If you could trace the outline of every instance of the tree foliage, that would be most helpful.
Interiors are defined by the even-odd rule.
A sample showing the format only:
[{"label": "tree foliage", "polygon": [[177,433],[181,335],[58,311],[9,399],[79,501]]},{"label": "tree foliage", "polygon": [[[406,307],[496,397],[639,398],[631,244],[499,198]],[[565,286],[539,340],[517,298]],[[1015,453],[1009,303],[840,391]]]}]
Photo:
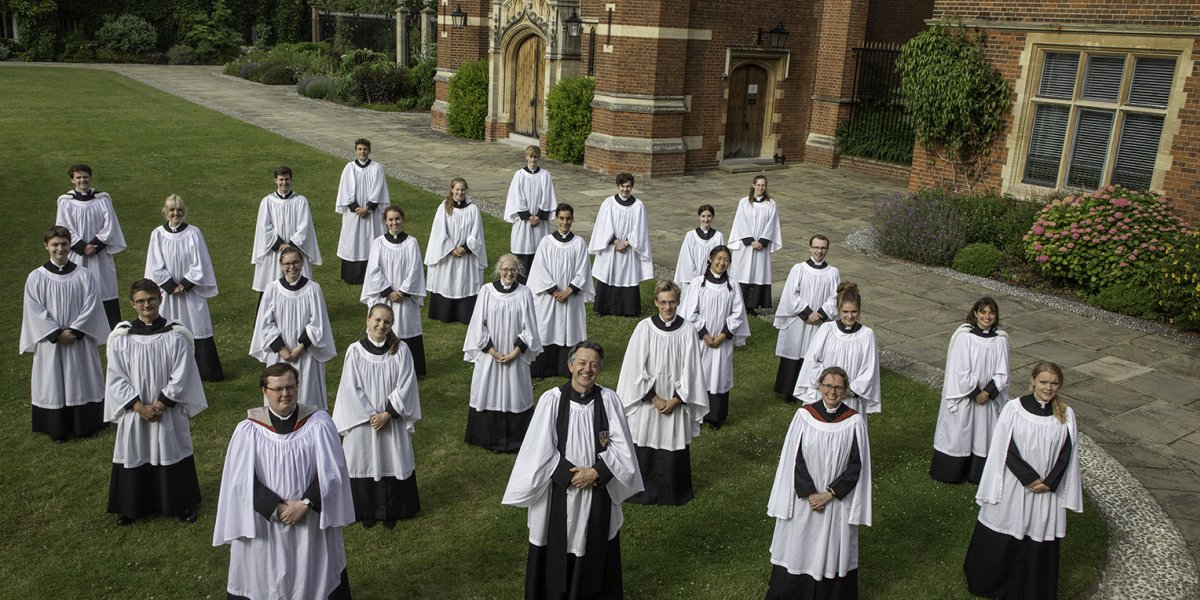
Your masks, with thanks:
[{"label": "tree foliage", "polygon": [[964,186],[969,189],[986,174],[985,159],[989,153],[994,137],[1005,127],[1005,117],[1011,104],[1010,87],[1000,73],[989,64],[982,51],[983,33],[969,37],[964,28],[935,24],[906,43],[897,61],[902,80],[903,103],[911,110],[916,139],[929,153],[953,166],[955,189]]}]

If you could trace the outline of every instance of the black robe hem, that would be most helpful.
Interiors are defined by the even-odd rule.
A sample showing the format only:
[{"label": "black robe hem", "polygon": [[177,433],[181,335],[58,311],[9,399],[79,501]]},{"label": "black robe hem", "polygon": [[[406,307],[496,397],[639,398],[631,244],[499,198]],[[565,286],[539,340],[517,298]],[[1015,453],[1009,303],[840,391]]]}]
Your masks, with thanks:
[{"label": "black robe hem", "polygon": [[357,521],[394,521],[414,517],[421,509],[415,472],[409,477],[404,479],[392,477],[384,477],[379,480],[371,478],[349,478],[356,518]]},{"label": "black robe hem", "polygon": [[674,451],[649,448],[635,444],[635,452],[643,479],[645,490],[627,499],[626,502],[637,504],[678,505],[686,504],[694,498],[692,483],[689,448]]},{"label": "black robe hem", "polygon": [[983,469],[986,463],[986,457],[977,456],[973,454],[966,457],[954,457],[935,450],[931,461],[930,474],[931,478],[937,481],[953,484],[961,483],[965,480],[976,485],[981,481]]},{"label": "black robe hem", "polygon": [[531,271],[535,254],[523,254],[513,253],[518,260],[522,267],[523,275],[519,270],[517,278],[518,283],[525,285],[527,284],[528,275]]},{"label": "black robe hem", "polygon": [[570,377],[567,362],[569,348],[564,346],[552,344],[544,344],[541,352],[531,365],[530,369],[532,377],[536,378],[559,377]]},{"label": "black robe hem", "polygon": [[[340,580],[339,585],[327,596],[328,600],[351,600],[350,586],[348,580],[347,570],[343,569],[340,575]],[[227,591],[227,600],[250,600],[248,597],[236,595]]]},{"label": "black robe hem", "polygon": [[103,308],[110,326],[110,330],[113,329],[122,321],[120,311],[120,299],[103,300],[102,302]]},{"label": "black robe hem", "polygon": [[706,423],[721,425],[728,419],[729,400],[729,392],[722,393],[708,392],[709,411],[702,420]]},{"label": "black robe hem", "polygon": [[802,574],[798,575],[789,573],[786,568],[773,564],[766,600],[854,600],[858,599],[857,569],[850,570],[845,576],[818,580],[811,576]]},{"label": "black robe hem", "polygon": [[50,409],[32,406],[32,432],[37,433],[43,433],[58,441],[63,441],[71,437],[89,437],[104,429],[106,423],[103,418],[104,401],[96,401],[77,406],[67,406],[57,409]]},{"label": "black robe hem", "polygon": [[803,359],[792,359],[780,357],[774,385],[774,392],[786,399],[796,399],[793,395],[798,378],[803,365]]},{"label": "black robe hem", "polygon": [[340,277],[345,283],[353,285],[362,285],[364,281],[368,261],[351,261],[342,259],[341,264]]},{"label": "black robe hem", "polygon": [[411,354],[415,374],[419,377],[427,375],[427,368],[423,338],[422,334],[417,336],[409,338],[401,338],[401,342],[405,343]]},{"label": "black robe hem", "polygon": [[640,287],[636,285],[627,287],[611,286],[596,279],[593,307],[595,313],[600,315],[631,316],[637,317],[641,315],[640,292]]},{"label": "black robe hem", "polygon": [[195,358],[201,379],[207,382],[216,382],[223,381],[224,377],[223,370],[213,337],[195,339]]},{"label": "black robe hem", "polygon": [[600,591],[594,594],[586,595],[581,593],[583,582],[582,570],[575,569],[577,558],[570,554],[567,558],[567,569],[570,574],[568,578],[570,589],[566,593],[549,588],[550,574],[547,565],[548,557],[547,547],[530,544],[527,557],[525,595],[525,600],[618,600],[623,598],[623,582],[620,553],[620,537],[619,533],[607,542],[605,552],[604,584]]},{"label": "black robe hem", "polygon": [[758,284],[740,283],[739,285],[742,291],[744,305],[747,310],[754,310],[760,308],[772,308],[772,288],[771,284]]},{"label": "black robe hem", "polygon": [[977,521],[963,565],[969,591],[974,595],[995,598],[1053,599],[1057,597],[1057,588],[1059,564],[1059,539],[1038,543],[1027,537],[1020,539],[992,530],[982,523]]},{"label": "black robe hem", "polygon": [[200,490],[193,456],[189,456],[173,465],[157,465],[147,464],[130,469],[116,463],[112,464],[108,505],[108,512],[134,519],[153,514],[160,514],[164,516],[176,516],[181,511],[195,508],[201,501]]},{"label": "black robe hem", "polygon": [[477,295],[473,295],[463,298],[447,298],[437,293],[429,292],[427,299],[429,307],[428,312],[428,317],[433,320],[437,320],[446,323],[456,323],[469,324],[477,299]]},{"label": "black robe hem", "polygon": [[469,408],[465,438],[466,443],[484,448],[493,452],[504,453],[518,452],[533,416],[533,407],[521,413],[513,413],[501,411],[480,411],[473,408]]}]

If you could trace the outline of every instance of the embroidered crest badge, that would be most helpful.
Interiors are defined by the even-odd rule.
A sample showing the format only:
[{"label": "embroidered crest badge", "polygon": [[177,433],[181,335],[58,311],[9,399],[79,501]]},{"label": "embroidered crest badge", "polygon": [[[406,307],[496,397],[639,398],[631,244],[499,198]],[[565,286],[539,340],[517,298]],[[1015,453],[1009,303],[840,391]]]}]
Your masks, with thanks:
[{"label": "embroidered crest badge", "polygon": [[602,448],[607,448],[609,441],[609,431],[600,431],[598,435],[599,435],[599,443]]}]

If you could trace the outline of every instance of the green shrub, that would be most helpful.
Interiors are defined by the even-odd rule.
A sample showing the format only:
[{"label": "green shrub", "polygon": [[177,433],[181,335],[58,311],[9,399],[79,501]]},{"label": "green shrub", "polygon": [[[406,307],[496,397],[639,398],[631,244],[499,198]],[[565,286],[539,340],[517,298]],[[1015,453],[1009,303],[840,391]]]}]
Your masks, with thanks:
[{"label": "green shrub", "polygon": [[259,75],[258,81],[266,85],[291,85],[296,83],[296,75],[292,68],[286,65],[277,63],[272,63]]},{"label": "green shrub", "polygon": [[329,75],[334,73],[337,60],[330,45],[322,42],[307,42],[292,44],[277,44],[265,55],[266,59],[291,66],[295,72],[307,75]]},{"label": "green shrub", "polygon": [[899,105],[899,99],[890,97],[872,103],[855,106],[852,118],[839,125],[835,132],[837,153],[841,155],[860,157],[897,164],[911,165],[915,136],[910,120],[906,117],[906,109]]},{"label": "green shrub", "polygon": [[337,85],[337,80],[328,76],[309,76],[297,83],[297,92],[306,97],[316,99],[329,99],[336,89]]},{"label": "green shrub", "polygon": [[77,30],[69,34],[64,41],[64,47],[63,51],[59,56],[59,60],[63,62],[91,62],[97,59],[98,45],[95,40],[89,39],[82,32]]},{"label": "green shrub", "polygon": [[341,58],[338,69],[338,74],[350,74],[357,67],[374,63],[378,63],[391,62],[386,54],[368,49],[357,49],[344,54]]},{"label": "green shrub", "polygon": [[1168,198],[1115,186],[1107,186],[1090,194],[1068,195],[1053,200],[1042,209],[1024,239],[1027,259],[1038,268],[1043,276],[1071,284],[1085,292],[1096,292],[1120,283],[1147,285],[1156,278],[1158,265],[1166,251],[1166,246],[1177,242],[1185,226],[1180,218],[1174,214]]},{"label": "green shrub", "polygon": [[546,106],[548,126],[547,135],[547,151],[550,157],[565,162],[576,164],[583,164],[586,139],[591,132],[591,104],[594,94],[594,80],[586,77],[562,79],[552,87],[547,97]]},{"label": "green shrub", "polygon": [[182,65],[197,64],[198,60],[196,50],[184,44],[176,44],[167,51],[167,55],[168,63],[174,65]]},{"label": "green shrub", "polygon": [[124,14],[107,19],[96,33],[96,39],[100,48],[121,55],[141,55],[153,50],[158,37],[155,28],[143,18],[132,14]]},{"label": "green shrub", "polygon": [[1118,283],[1102,290],[1090,299],[1092,303],[1102,309],[1130,316],[1146,318],[1154,318],[1158,316],[1156,302],[1145,286],[1126,283]]},{"label": "green shrub", "polygon": [[1037,214],[1043,206],[1041,202],[1019,200],[1008,196],[1000,196],[992,194],[956,194],[944,191],[946,199],[952,202],[964,220],[967,243],[984,243],[989,244],[1003,251],[1007,257],[1018,260],[1024,260],[1024,244],[1022,238],[1037,218]]},{"label": "green shrub", "polygon": [[435,98],[435,79],[437,68],[437,61],[436,54],[425,58],[409,69],[407,87],[408,93],[412,100],[412,104],[406,110],[416,109],[427,110],[432,106]]},{"label": "green shrub", "polygon": [[1159,267],[1159,277],[1154,280],[1151,287],[1157,298],[1160,313],[1170,322],[1185,329],[1200,330],[1200,230],[1191,229],[1182,233],[1176,242],[1168,242]]},{"label": "green shrub", "polygon": [[0,61],[7,60],[12,53],[10,46],[6,42],[5,40],[0,40]]},{"label": "green shrub", "polygon": [[375,62],[357,65],[345,77],[349,82],[344,91],[347,100],[359,104],[392,104],[402,97],[408,76],[406,69],[390,61],[385,62]]},{"label": "green shrub", "polygon": [[226,5],[224,0],[218,0],[214,3],[211,13],[197,13],[190,18],[188,27],[182,37],[182,42],[194,49],[198,61],[207,64],[219,64],[240,55],[242,38],[238,31],[231,26],[232,12]]},{"label": "green shrub", "polygon": [[447,116],[449,132],[454,136],[470,139],[483,139],[488,106],[487,96],[488,86],[488,64],[483,60],[463,63],[449,81]]},{"label": "green shrub", "polygon": [[980,277],[990,277],[1002,266],[1005,257],[1004,253],[991,244],[983,243],[970,243],[958,251],[953,260],[952,266],[956,271]]},{"label": "green shrub", "polygon": [[883,199],[876,204],[873,224],[881,252],[886,254],[926,264],[943,266],[950,264],[957,252],[966,244],[965,229],[962,218],[952,204],[938,193],[926,194],[898,194]]},{"label": "green shrub", "polygon": [[261,77],[264,72],[275,64],[267,61],[253,61],[243,64],[239,71],[238,76],[244,79],[257,82],[261,82]]}]

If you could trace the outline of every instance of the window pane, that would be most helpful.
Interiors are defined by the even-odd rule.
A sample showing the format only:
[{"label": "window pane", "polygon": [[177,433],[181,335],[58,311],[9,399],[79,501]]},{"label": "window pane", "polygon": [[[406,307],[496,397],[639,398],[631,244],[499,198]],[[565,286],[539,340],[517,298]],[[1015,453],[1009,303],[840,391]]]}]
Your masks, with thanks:
[{"label": "window pane", "polygon": [[1112,183],[1138,190],[1148,190],[1151,183],[1157,151],[1160,146],[1163,117],[1156,115],[1127,114],[1123,124],[1112,179]]},{"label": "window pane", "polygon": [[1119,95],[1125,60],[1125,56],[1089,56],[1083,83],[1081,97],[1090,100],[1110,102],[1117,102]]},{"label": "window pane", "polygon": [[1057,187],[1059,169],[1070,109],[1066,106],[1052,105],[1037,105],[1033,124],[1030,145],[1023,182],[1048,187]]},{"label": "window pane", "polygon": [[1066,99],[1072,99],[1074,90],[1079,58],[1079,53],[1059,53],[1047,52],[1045,56],[1039,87],[1038,96],[1049,98]]},{"label": "window pane", "polygon": [[1133,105],[1159,107],[1167,107],[1168,100],[1175,70],[1176,60],[1172,58],[1137,58],[1135,64],[1128,103]]},{"label": "window pane", "polygon": [[1114,115],[1113,111],[1103,111],[1087,109],[1080,109],[1071,154],[1067,180],[1067,186],[1088,189],[1095,189],[1099,187],[1107,153],[1107,147],[1111,132]]}]

